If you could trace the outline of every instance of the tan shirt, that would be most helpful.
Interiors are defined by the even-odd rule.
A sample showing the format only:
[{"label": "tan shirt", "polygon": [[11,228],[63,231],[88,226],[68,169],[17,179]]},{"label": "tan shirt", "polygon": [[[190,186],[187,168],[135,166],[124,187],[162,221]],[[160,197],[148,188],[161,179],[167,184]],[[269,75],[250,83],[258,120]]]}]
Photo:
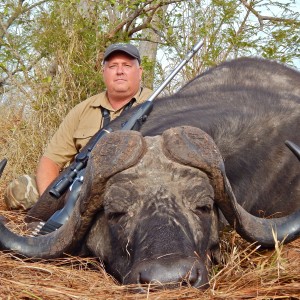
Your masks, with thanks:
[{"label": "tan shirt", "polygon": [[[105,91],[89,98],[75,106],[67,115],[50,141],[45,151],[44,155],[52,160],[62,168],[67,163],[73,160],[75,156],[87,143],[90,139],[103,125],[103,117],[100,108],[101,106],[107,109],[110,113],[110,119],[112,120],[119,116],[124,108],[124,107],[118,110],[114,110],[110,104]],[[151,89],[144,88],[133,97],[137,100],[133,103],[133,107],[147,100],[152,93]]]}]

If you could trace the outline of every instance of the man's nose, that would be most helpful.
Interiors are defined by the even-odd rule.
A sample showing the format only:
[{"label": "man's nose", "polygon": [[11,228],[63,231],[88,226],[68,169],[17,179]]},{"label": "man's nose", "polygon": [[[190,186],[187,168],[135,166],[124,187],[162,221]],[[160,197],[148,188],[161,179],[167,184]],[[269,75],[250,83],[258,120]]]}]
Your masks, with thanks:
[{"label": "man's nose", "polygon": [[124,72],[124,67],[121,65],[120,64],[117,68],[117,74],[123,74]]}]

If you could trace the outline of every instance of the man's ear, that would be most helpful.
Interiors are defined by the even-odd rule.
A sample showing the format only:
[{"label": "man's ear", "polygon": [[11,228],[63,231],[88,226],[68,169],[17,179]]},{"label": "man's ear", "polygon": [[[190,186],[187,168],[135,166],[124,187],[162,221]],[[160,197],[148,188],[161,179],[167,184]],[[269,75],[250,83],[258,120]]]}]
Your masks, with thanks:
[{"label": "man's ear", "polygon": [[143,68],[140,66],[139,65],[140,73],[140,81],[142,81]]}]

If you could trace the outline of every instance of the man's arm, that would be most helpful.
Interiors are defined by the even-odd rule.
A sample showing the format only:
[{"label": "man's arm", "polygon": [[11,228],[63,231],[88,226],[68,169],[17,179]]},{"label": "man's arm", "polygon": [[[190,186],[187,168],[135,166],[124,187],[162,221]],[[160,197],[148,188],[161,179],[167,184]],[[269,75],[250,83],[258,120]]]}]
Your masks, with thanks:
[{"label": "man's arm", "polygon": [[44,194],[43,193],[54,179],[59,175],[60,168],[55,162],[48,158],[44,156],[42,156],[38,164],[36,174],[36,179],[38,190],[40,195]]}]

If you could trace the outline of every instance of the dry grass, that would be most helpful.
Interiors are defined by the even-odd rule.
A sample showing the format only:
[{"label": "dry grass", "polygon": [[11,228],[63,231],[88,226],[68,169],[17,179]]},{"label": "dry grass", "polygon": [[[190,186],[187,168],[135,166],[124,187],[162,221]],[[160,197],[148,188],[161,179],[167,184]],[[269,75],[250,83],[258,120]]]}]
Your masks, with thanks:
[{"label": "dry grass", "polygon": [[[0,299],[165,299],[261,299],[296,299],[300,297],[300,240],[284,246],[278,245],[274,251],[257,251],[255,245],[250,245],[241,239],[237,234],[233,233],[224,233],[222,244],[222,263],[211,270],[210,288],[206,291],[200,291],[194,288],[183,287],[173,290],[157,290],[152,286],[145,286],[146,293],[140,294],[134,292],[135,286],[121,286],[105,272],[100,262],[94,258],[67,257],[59,259],[35,262],[15,256],[11,253],[0,252]],[[6,211],[0,196],[0,213],[12,221],[8,224],[18,231],[22,230],[23,213]]]},{"label": "dry grass", "polygon": [[25,108],[27,104],[24,102],[21,106],[17,105],[8,107],[4,106],[0,106],[1,115],[0,122],[0,159],[4,158],[4,157],[8,159],[8,164],[1,179],[6,182],[20,174],[28,174],[33,173],[41,152],[47,138],[44,133],[44,129],[40,126],[39,121],[34,114],[23,117]]}]

